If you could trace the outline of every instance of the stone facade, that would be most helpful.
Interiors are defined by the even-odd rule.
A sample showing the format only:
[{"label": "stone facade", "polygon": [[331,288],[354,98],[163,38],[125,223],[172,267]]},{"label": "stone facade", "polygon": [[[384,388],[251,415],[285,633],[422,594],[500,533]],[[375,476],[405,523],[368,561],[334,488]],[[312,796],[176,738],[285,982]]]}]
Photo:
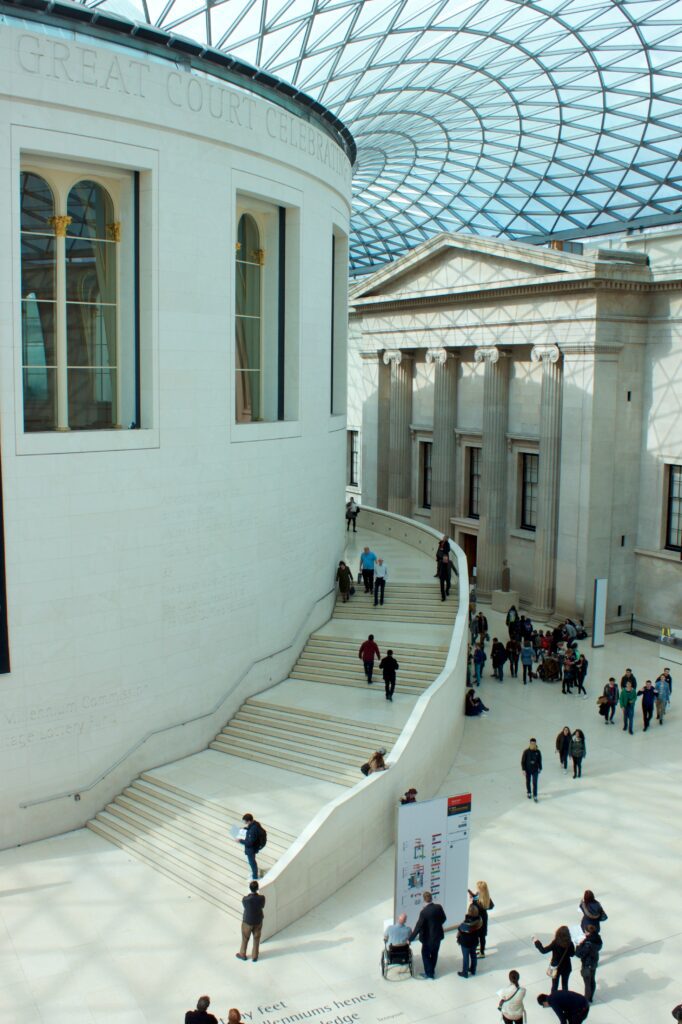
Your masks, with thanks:
[{"label": "stone facade", "polygon": [[[409,514],[429,520],[463,546],[476,570],[479,594],[486,595],[508,580],[535,615],[552,618],[565,614],[591,621],[594,578],[609,579],[607,621],[611,629],[635,624],[649,630],[682,624],[682,572],[679,552],[667,542],[669,467],[682,464],[682,232],[655,232],[577,254],[449,233],[428,241],[397,262],[358,282],[351,292],[348,428],[362,431],[361,499],[405,513],[404,493],[399,510],[388,480],[399,458],[408,459],[412,488]],[[412,409],[409,426],[402,417],[399,437],[383,421],[395,402],[394,383],[382,364],[388,351],[395,362],[401,352],[412,372],[412,396],[401,380],[400,406]]]}]

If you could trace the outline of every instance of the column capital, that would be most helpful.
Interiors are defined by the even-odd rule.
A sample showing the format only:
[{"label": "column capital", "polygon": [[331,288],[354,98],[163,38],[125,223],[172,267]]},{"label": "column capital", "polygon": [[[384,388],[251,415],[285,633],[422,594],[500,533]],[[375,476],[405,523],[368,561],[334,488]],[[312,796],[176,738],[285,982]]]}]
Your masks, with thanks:
[{"label": "column capital", "polygon": [[425,353],[425,360],[427,364],[436,363],[443,367],[450,360],[454,360],[458,358],[456,353],[444,347],[427,349]]},{"label": "column capital", "polygon": [[531,362],[542,362],[546,361],[552,364],[556,364],[560,360],[561,353],[558,347],[554,344],[534,345],[531,351]]},{"label": "column capital", "polygon": [[395,364],[396,366],[400,365],[403,360],[407,361],[412,358],[410,354],[400,349],[388,349],[383,352],[383,363],[386,365]]},{"label": "column capital", "polygon": [[474,361],[477,363],[485,362],[493,365],[497,363],[504,354],[500,349],[493,345],[487,346],[475,349],[474,354]]}]

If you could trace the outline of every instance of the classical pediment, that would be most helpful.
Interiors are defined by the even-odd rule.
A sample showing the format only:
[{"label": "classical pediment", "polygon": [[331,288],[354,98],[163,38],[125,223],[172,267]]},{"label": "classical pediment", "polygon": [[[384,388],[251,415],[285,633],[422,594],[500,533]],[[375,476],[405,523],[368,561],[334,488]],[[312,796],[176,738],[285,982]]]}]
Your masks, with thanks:
[{"label": "classical pediment", "polygon": [[357,283],[351,290],[351,302],[392,297],[403,297],[531,284],[551,277],[572,276],[593,276],[597,260],[544,248],[461,234],[442,234],[417,247],[401,259]]}]

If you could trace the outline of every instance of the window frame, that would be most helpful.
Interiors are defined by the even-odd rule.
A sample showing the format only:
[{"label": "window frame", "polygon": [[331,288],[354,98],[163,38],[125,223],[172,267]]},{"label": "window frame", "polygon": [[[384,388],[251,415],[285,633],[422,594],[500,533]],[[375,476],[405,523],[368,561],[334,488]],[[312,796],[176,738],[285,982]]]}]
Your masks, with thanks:
[{"label": "window frame", "polygon": [[359,487],[359,430],[350,428],[347,432],[347,486],[356,488]]},{"label": "window frame", "polygon": [[[518,519],[519,529],[535,533],[537,528],[537,509],[539,478],[539,452],[523,451],[519,453],[519,515]],[[534,475],[535,479],[529,479]]]},{"label": "window frame", "polygon": [[432,507],[432,472],[433,440],[419,440],[419,478],[420,508],[425,509],[430,511]]},{"label": "window frame", "polygon": [[[665,525],[664,546],[665,550],[676,552],[682,552],[682,464],[668,463],[665,468],[665,483],[666,489],[665,512]],[[678,525],[674,527],[675,533],[680,538],[680,543],[673,543],[671,539],[674,518]]]},{"label": "window frame", "polygon": [[[480,520],[480,488],[481,476],[480,461],[482,449],[481,445],[466,444],[466,503],[467,517],[476,521]],[[477,472],[473,473],[474,453],[476,453]],[[474,491],[476,496],[476,511],[474,511]],[[473,484],[474,480],[478,482],[474,490]]]}]

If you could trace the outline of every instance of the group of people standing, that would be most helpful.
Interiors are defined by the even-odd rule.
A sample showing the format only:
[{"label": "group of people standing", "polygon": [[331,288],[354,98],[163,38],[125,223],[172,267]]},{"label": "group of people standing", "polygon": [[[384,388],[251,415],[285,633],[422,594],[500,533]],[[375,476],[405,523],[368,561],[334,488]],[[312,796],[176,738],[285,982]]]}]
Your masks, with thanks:
[{"label": "group of people standing", "polygon": [[623,730],[633,736],[636,701],[639,696],[642,700],[643,731],[647,731],[655,713],[657,722],[662,726],[671,701],[672,691],[672,678],[669,667],[665,668],[655,681],[647,679],[641,689],[637,691],[637,680],[630,668],[626,668],[625,672],[621,678],[619,687],[614,677],[610,677],[597,701],[599,713],[604,719],[604,725],[613,724],[617,708],[621,708],[623,715]]}]

